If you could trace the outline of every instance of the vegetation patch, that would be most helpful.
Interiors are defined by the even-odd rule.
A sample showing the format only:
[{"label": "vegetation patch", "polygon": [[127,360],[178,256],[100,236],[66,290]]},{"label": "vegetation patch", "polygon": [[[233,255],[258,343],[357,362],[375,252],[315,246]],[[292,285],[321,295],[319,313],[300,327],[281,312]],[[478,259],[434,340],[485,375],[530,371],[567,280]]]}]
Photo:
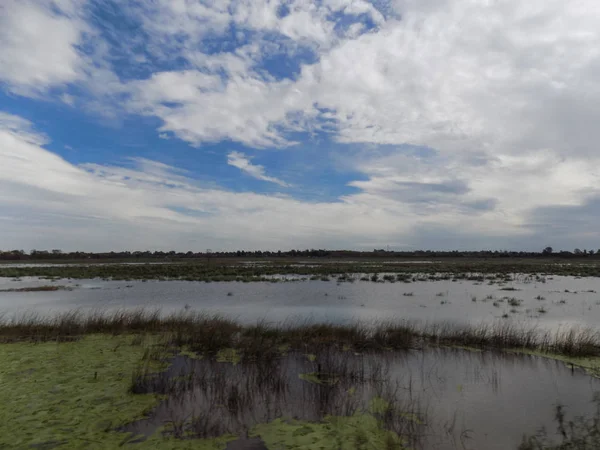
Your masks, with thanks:
[{"label": "vegetation patch", "polygon": [[25,448],[46,443],[61,443],[60,448],[116,448],[130,437],[126,434],[115,431],[120,425],[142,416],[158,404],[154,395],[133,395],[128,393],[132,374],[146,353],[149,343],[137,343],[134,336],[124,336],[116,337],[91,335],[77,342],[36,344],[32,343],[0,344],[0,404],[4,405],[0,427],[0,448]]},{"label": "vegetation patch", "polygon": [[[0,266],[0,277],[19,278],[30,276],[44,277],[50,279],[70,278],[81,279],[148,280],[177,280],[223,282],[231,281],[248,282],[255,281],[272,282],[281,280],[290,275],[297,276],[296,280],[305,279],[329,281],[334,279],[338,282],[353,282],[357,280],[375,282],[402,282],[448,280],[466,280],[480,283],[486,281],[490,284],[512,282],[515,274],[524,274],[533,282],[543,283],[548,275],[600,277],[600,258],[586,263],[563,264],[551,259],[475,258],[449,259],[434,261],[414,261],[402,259],[348,260],[343,258],[336,260],[316,260],[308,262],[272,259],[263,259],[260,264],[244,264],[235,260],[220,260],[216,261],[198,260],[174,262],[165,261],[159,264],[144,263],[136,264],[97,264],[83,263],[28,266]],[[502,290],[518,290],[512,287],[503,287]]]},{"label": "vegetation patch", "polygon": [[[592,400],[595,405],[596,409],[595,413],[590,417],[568,417],[563,405],[557,405],[555,411],[556,433],[550,433],[544,428],[538,430],[536,434],[531,436],[524,436],[518,450],[597,450],[600,446],[600,396],[597,392]],[[557,440],[554,436],[559,435],[561,437]]]},{"label": "vegetation patch", "polygon": [[[556,331],[546,331],[516,324],[507,320],[477,325],[461,325],[445,322],[422,325],[404,320],[346,324],[293,322],[278,324],[259,323],[255,325],[243,325],[221,316],[186,311],[165,316],[158,311],[134,310],[109,313],[96,312],[89,314],[73,311],[50,317],[26,315],[16,319],[0,321],[0,342],[21,342],[73,341],[87,335],[101,333],[118,334],[161,334],[175,347],[199,355],[217,355],[218,360],[235,364],[282,356],[291,351],[298,351],[304,354],[313,354],[320,349],[330,347],[354,352],[420,349],[427,345],[460,346],[484,349],[524,349],[575,357],[600,357],[600,332],[590,328],[575,328]],[[509,299],[507,303],[514,307],[522,303],[517,299]]]},{"label": "vegetation patch", "polygon": [[590,357],[576,357],[552,353],[551,353],[523,349],[519,350],[514,350],[513,352],[547,358],[563,362],[567,367],[574,368],[576,367],[582,369],[591,376],[596,378],[600,378],[600,356]]},{"label": "vegetation patch", "polygon": [[69,291],[74,289],[71,287],[66,286],[62,286],[46,285],[48,286],[26,287],[22,288],[0,289],[0,292],[47,292],[65,290]]},{"label": "vegetation patch", "polygon": [[336,449],[343,450],[367,450],[404,449],[401,438],[396,434],[385,429],[374,415],[362,413],[347,417],[341,417],[327,416],[322,423],[311,423],[289,420],[277,419],[267,424],[259,425],[254,428],[251,435],[260,437],[269,449],[304,450]]},{"label": "vegetation patch", "polygon": [[242,360],[238,352],[235,348],[226,348],[218,351],[217,354],[217,361],[225,363],[237,364]]}]

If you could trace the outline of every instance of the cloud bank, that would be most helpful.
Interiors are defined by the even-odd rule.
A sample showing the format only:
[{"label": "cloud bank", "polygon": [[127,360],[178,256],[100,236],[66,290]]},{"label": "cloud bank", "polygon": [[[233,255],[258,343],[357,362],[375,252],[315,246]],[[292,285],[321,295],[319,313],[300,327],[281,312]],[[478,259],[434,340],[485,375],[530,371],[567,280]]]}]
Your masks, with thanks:
[{"label": "cloud bank", "polygon": [[[188,142],[191,155],[223,142],[221,163],[240,169],[240,175],[277,185],[286,195],[221,187],[203,185],[195,175],[154,160],[158,157],[87,163],[71,162],[47,149],[52,136],[42,136],[28,120],[9,110],[0,115],[0,247],[131,248],[279,248],[302,247],[488,248],[599,247],[600,235],[591,224],[599,214],[599,141],[600,7],[596,2],[447,0],[370,2],[337,0],[276,2],[271,0],[209,2],[158,0],[150,4],[112,1],[101,5],[113,15],[107,20],[85,0],[7,1],[0,6],[0,82],[6,93],[45,102],[58,102],[93,117],[154,119],[156,136]],[[345,193],[321,203],[302,197],[303,186],[272,170],[269,150],[302,153],[315,144],[324,150],[315,163],[335,174],[345,174]],[[325,190],[338,180],[310,180]],[[265,155],[258,166],[251,159],[260,152]],[[245,149],[232,151],[231,142]]]}]

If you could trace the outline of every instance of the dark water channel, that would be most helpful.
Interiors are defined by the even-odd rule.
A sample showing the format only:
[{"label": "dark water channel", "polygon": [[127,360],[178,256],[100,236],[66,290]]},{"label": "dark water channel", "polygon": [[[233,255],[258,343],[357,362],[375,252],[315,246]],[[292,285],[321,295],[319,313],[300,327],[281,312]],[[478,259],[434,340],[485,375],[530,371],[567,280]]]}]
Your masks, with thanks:
[{"label": "dark water channel", "polygon": [[[138,392],[157,392],[169,395],[148,418],[131,424],[125,431],[148,435],[167,423],[176,424],[170,432],[205,437],[231,432],[242,436],[241,440],[229,444],[230,449],[265,448],[259,438],[247,439],[245,433],[254,426],[280,417],[305,421],[319,421],[328,415],[350,415],[362,411],[372,411],[386,427],[406,437],[411,448],[448,450],[453,449],[516,449],[524,434],[532,435],[541,427],[546,427],[551,436],[555,435],[556,425],[554,418],[557,404],[564,405],[569,416],[588,415],[594,411],[593,396],[600,388],[600,381],[577,369],[573,370],[559,362],[532,356],[490,352],[475,352],[451,349],[427,349],[429,350],[379,354],[361,354],[326,349],[313,357],[297,353],[255,363],[234,364],[207,359],[198,360],[182,356],[176,357],[167,372],[155,378],[141,378],[137,385]],[[389,408],[377,409],[372,398],[384,399]]]}]

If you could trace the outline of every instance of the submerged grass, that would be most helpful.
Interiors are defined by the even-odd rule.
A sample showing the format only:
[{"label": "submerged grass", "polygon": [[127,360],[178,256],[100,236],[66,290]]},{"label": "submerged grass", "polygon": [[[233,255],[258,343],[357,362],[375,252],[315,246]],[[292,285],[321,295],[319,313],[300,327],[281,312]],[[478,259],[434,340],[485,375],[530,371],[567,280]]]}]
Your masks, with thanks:
[{"label": "submerged grass", "polygon": [[225,435],[260,437],[268,449],[357,449],[383,450],[389,448],[404,448],[402,443],[415,443],[423,430],[424,418],[418,401],[400,392],[398,380],[393,378],[389,372],[390,362],[395,356],[391,353],[386,357],[380,353],[354,353],[327,346],[308,358],[302,353],[292,352],[274,359],[267,357],[245,362],[231,357],[237,354],[228,350],[226,359],[221,352],[214,357],[193,360],[178,357],[167,371],[157,376],[141,374],[134,380],[131,391],[150,392],[167,395],[167,399],[158,406],[151,417],[131,423],[125,429],[136,434],[143,430],[152,432],[160,423],[168,422],[170,426],[164,430],[167,436],[182,438],[208,438]]},{"label": "submerged grass", "polygon": [[552,433],[542,427],[534,436],[524,436],[521,444],[518,450],[596,450],[600,448],[600,394],[596,393],[593,399],[596,409],[595,413],[590,417],[579,417],[567,418],[566,412],[563,405],[556,405],[555,416],[556,432]]}]

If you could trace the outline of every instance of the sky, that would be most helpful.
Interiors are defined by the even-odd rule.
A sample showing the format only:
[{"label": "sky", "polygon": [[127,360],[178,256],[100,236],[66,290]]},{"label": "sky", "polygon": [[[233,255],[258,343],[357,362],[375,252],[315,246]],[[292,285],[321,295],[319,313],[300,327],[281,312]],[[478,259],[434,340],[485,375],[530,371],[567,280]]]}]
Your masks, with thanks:
[{"label": "sky", "polygon": [[196,0],[1,0],[0,5],[0,249],[127,250],[285,250],[295,248],[488,250],[595,249],[600,248],[600,2],[593,0]]}]

